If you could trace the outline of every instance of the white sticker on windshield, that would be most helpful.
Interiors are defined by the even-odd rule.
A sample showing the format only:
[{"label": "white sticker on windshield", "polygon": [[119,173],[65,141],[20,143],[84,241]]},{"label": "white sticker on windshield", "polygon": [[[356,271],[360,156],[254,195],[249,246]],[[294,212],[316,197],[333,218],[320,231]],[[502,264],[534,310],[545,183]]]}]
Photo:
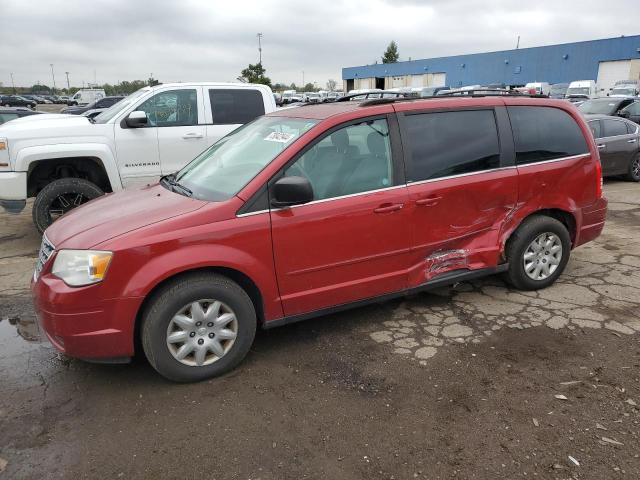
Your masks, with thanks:
[{"label": "white sticker on windshield", "polygon": [[275,132],[271,132],[268,136],[264,138],[264,140],[269,141],[284,143],[288,143],[291,139],[295,137],[295,134],[282,132],[277,132],[273,131]]}]

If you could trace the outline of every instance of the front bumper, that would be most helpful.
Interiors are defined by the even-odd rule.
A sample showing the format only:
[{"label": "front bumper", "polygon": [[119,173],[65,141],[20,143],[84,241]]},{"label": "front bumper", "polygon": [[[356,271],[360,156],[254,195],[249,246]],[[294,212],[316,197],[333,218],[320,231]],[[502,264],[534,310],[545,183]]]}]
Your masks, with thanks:
[{"label": "front bumper", "polygon": [[27,172],[11,172],[0,172],[0,205],[9,213],[20,213],[23,209],[26,203],[27,193]]},{"label": "front bumper", "polygon": [[134,333],[136,316],[142,301],[140,297],[110,299],[104,300],[99,299],[99,285],[75,288],[67,286],[63,281],[45,272],[37,281],[32,281],[31,288],[39,326],[56,349],[69,356],[88,360],[119,361],[134,355]]}]

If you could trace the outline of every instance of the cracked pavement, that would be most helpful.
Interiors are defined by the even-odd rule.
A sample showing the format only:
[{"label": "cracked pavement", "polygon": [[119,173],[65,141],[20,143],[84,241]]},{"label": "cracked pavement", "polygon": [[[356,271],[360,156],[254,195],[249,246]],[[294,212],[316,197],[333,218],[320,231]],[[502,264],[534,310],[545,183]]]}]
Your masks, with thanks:
[{"label": "cracked pavement", "polygon": [[259,333],[248,359],[235,371],[219,379],[192,385],[175,385],[162,380],[142,358],[123,366],[94,365],[63,357],[39,337],[28,290],[40,238],[31,223],[30,209],[15,217],[0,212],[0,478],[170,478],[207,473],[207,478],[346,478],[479,478],[524,478],[567,479],[640,478],[640,215],[640,185],[607,179],[604,191],[610,202],[607,224],[601,238],[573,251],[568,267],[554,286],[537,292],[520,292],[506,287],[499,277],[491,277]]}]

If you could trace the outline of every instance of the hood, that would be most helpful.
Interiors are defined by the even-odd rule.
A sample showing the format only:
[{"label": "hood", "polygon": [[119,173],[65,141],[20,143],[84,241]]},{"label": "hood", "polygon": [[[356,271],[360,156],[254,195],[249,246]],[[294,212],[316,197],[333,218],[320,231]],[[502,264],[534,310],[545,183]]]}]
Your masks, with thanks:
[{"label": "hood", "polygon": [[66,248],[87,249],[113,238],[157,222],[194,211],[207,204],[207,202],[193,199],[170,191],[157,184],[136,189],[132,188],[98,198],[64,215],[46,230],[47,238],[58,248]]},{"label": "hood", "polygon": [[0,138],[8,138],[11,152],[12,146],[20,148],[32,146],[66,143],[71,143],[79,141],[93,141],[105,143],[105,138],[111,139],[113,135],[113,125],[107,124],[92,124],[87,117],[76,115],[52,114],[43,114],[39,115],[31,115],[15,119],[0,125]]}]

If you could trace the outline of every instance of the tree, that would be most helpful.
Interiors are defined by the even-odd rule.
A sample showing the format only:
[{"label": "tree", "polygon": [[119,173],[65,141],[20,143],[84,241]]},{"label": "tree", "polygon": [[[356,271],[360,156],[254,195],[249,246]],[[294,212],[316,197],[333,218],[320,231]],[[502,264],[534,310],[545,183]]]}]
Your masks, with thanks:
[{"label": "tree", "polygon": [[303,87],[303,91],[306,92],[311,92],[315,91],[315,88],[313,83],[309,82]]},{"label": "tree", "polygon": [[392,40],[389,44],[387,48],[382,57],[382,63],[394,63],[398,62],[399,58],[398,47],[395,41]]},{"label": "tree", "polygon": [[328,90],[333,92],[336,89],[337,83],[335,80],[331,79],[329,79],[326,85]]},{"label": "tree", "polygon": [[249,64],[249,66],[241,71],[241,76],[246,79],[250,83],[254,83],[267,85],[271,87],[271,82],[270,78],[265,76],[266,71],[260,62],[256,64]]}]

